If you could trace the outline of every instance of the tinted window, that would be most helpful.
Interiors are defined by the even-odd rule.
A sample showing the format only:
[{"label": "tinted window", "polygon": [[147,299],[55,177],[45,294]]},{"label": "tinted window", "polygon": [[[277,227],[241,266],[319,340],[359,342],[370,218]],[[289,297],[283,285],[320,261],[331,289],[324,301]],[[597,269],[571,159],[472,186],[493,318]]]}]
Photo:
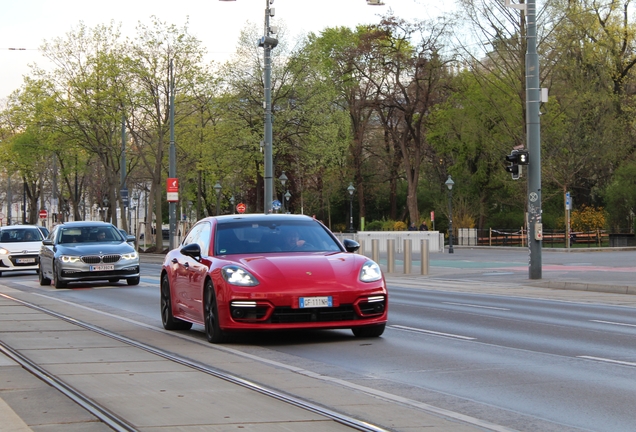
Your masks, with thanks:
[{"label": "tinted window", "polygon": [[289,221],[281,222],[255,221],[237,221],[237,222],[218,224],[215,245],[215,254],[221,255],[228,254],[257,253],[336,251],[342,251],[340,246],[321,224],[311,221]]},{"label": "tinted window", "polygon": [[0,236],[0,241],[4,243],[15,243],[26,242],[41,241],[42,237],[40,231],[36,228],[22,228],[20,229],[2,229]]}]

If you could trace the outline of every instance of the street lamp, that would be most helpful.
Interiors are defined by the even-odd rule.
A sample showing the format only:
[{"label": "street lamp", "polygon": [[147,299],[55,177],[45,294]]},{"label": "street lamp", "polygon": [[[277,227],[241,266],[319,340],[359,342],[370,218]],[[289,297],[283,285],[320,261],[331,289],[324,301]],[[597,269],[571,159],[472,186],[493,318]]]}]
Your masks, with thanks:
[{"label": "street lamp", "polygon": [[290,213],[289,208],[289,201],[291,197],[289,190],[287,190],[284,196],[287,202],[286,209],[287,209],[287,213]]},{"label": "street lamp", "polygon": [[[265,102],[264,106],[265,110],[264,139],[264,214],[272,212],[273,188],[272,125],[271,94],[271,51],[278,45],[278,40],[270,36],[277,32],[276,28],[270,25],[270,17],[274,17],[274,9],[269,7],[273,0],[265,0],[266,4],[264,26],[264,34],[258,41],[258,45],[264,49],[264,94]],[[235,1],[233,0],[220,0],[223,1]]]},{"label": "street lamp", "polygon": [[[274,26],[270,26],[270,17],[274,16],[274,9],[270,7],[274,0],[265,0],[266,4],[264,26],[264,34],[258,41],[258,45],[264,49],[264,95],[265,101],[264,105],[265,111],[264,138],[263,144],[264,150],[264,213],[267,214],[272,211],[273,189],[273,170],[272,127],[271,90],[271,52],[278,44],[278,40],[270,35],[277,34],[277,28]],[[385,5],[382,0],[367,0],[367,5],[378,6]],[[236,1],[234,0],[219,0],[222,1]]]},{"label": "street lamp", "polygon": [[449,254],[454,253],[453,246],[453,239],[452,216],[452,190],[454,183],[452,179],[450,173],[446,182],[445,183],[449,191]]},{"label": "street lamp", "polygon": [[353,185],[351,181],[350,184],[347,189],[349,193],[350,197],[350,219],[349,232],[352,233],[354,232],[353,225],[353,217],[352,208],[353,194],[355,190],[354,186]]},{"label": "street lamp", "polygon": [[235,198],[233,194],[230,198],[230,202],[232,207],[232,214],[235,214]]},{"label": "street lamp", "polygon": [[216,194],[217,199],[216,202],[216,215],[218,216],[220,213],[220,207],[219,209],[220,203],[220,195],[222,187],[219,182],[217,182],[214,187]]},{"label": "street lamp", "polygon": [[106,197],[103,198],[104,213],[104,217],[103,221],[105,222],[107,218],[108,209],[109,203],[109,199]]},{"label": "street lamp", "polygon": [[[285,189],[285,185],[288,179],[288,177],[286,176],[284,171],[282,171],[282,173],[279,178],[280,181],[284,191]],[[282,204],[282,208],[281,213],[285,213],[285,210],[284,195],[282,199],[281,198]]]}]

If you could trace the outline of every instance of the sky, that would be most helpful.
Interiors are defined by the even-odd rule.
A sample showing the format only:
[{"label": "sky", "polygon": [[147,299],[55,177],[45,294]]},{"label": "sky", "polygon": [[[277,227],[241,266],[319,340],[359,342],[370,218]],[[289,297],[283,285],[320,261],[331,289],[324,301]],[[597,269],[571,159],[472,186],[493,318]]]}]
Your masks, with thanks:
[{"label": "sky", "polygon": [[[263,26],[266,0],[242,0],[230,1],[208,0],[182,0],[177,2],[162,0],[110,0],[105,2],[80,0],[0,0],[0,100],[5,99],[12,92],[22,86],[24,74],[28,76],[30,63],[47,69],[47,64],[38,49],[45,40],[49,41],[64,36],[82,22],[90,27],[111,22],[121,23],[124,35],[134,36],[137,23],[150,24],[150,17],[154,15],[162,21],[182,27],[189,18],[189,32],[201,40],[209,55],[207,60],[225,61],[232,55],[241,31],[248,24]],[[345,26],[353,28],[357,25],[377,23],[380,16],[392,10],[396,16],[406,19],[429,19],[454,10],[453,0],[384,0],[385,6],[368,6],[365,0],[275,0],[271,6],[275,11],[275,15],[270,21],[270,25],[286,25],[288,35],[293,38],[311,32],[318,32],[327,27]],[[26,50],[11,50],[22,48]]]}]

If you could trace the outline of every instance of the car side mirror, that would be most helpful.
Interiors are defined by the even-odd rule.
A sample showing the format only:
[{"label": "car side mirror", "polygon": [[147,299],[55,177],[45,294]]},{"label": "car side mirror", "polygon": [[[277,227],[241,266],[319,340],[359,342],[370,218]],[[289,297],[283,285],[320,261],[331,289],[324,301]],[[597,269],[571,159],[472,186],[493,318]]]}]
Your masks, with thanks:
[{"label": "car side mirror", "polygon": [[127,235],[126,238],[126,242],[136,242],[136,237],[133,235]]},{"label": "car side mirror", "polygon": [[344,239],[343,241],[343,245],[344,245],[347,252],[353,253],[357,251],[360,247],[359,243],[351,239]]},{"label": "car side mirror", "polygon": [[187,256],[191,257],[197,260],[201,259],[201,249],[198,243],[192,243],[185,246],[180,249],[180,253]]},{"label": "car side mirror", "polygon": [[44,239],[42,242],[42,244],[48,246],[52,246],[54,244],[52,240],[48,239]]}]

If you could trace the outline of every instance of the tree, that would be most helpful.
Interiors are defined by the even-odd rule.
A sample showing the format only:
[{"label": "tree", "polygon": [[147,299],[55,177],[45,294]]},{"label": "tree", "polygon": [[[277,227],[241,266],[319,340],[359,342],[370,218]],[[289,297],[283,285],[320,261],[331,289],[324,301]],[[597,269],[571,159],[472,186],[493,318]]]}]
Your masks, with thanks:
[{"label": "tree", "polygon": [[[130,78],[129,84],[126,88],[125,105],[130,114],[127,118],[128,125],[131,132],[135,153],[139,157],[150,185],[149,212],[153,209],[156,216],[156,232],[160,234],[163,216],[161,203],[164,197],[164,182],[167,177],[167,147],[169,143],[169,128],[171,80],[171,66],[174,79],[175,103],[175,127],[198,108],[192,91],[203,71],[201,63],[205,52],[200,41],[188,33],[187,24],[180,28],[164,23],[154,17],[150,26],[139,24],[136,39],[127,48],[130,55],[126,63],[127,67],[125,76]],[[151,226],[147,223],[145,235],[149,238]]]}]

